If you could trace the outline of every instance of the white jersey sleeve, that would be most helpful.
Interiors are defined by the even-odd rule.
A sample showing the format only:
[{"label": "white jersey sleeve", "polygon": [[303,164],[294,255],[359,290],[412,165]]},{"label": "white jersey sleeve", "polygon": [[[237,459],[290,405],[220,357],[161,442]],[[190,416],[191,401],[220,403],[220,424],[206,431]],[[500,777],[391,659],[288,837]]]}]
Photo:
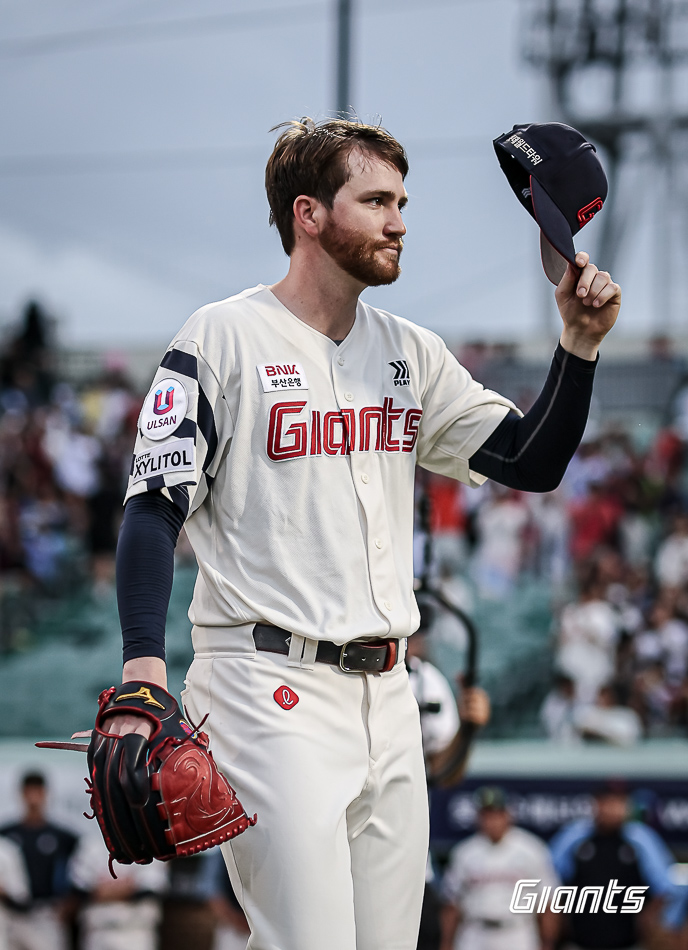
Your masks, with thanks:
[{"label": "white jersey sleeve", "polygon": [[4,895],[10,899],[19,903],[24,903],[30,899],[29,883],[22,851],[13,841],[0,835],[0,896]]},{"label": "white jersey sleeve", "polygon": [[125,501],[139,493],[159,489],[188,515],[201,505],[231,439],[234,424],[220,383],[200,351],[197,342],[176,339],[166,352],[143,404],[138,423],[138,431]]},{"label": "white jersey sleeve", "polygon": [[511,401],[477,383],[436,335],[425,330],[425,348],[421,356],[426,362],[426,389],[422,395],[423,417],[420,425],[417,452],[418,464],[431,471],[454,478],[475,487],[485,483],[486,477],[470,470],[468,461],[492,433],[510,410],[522,414]]}]

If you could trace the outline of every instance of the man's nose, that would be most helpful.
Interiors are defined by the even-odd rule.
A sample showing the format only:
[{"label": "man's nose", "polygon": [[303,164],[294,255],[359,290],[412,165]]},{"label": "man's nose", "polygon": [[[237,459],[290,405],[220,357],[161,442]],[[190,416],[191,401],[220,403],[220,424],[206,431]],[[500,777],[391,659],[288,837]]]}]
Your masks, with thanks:
[{"label": "man's nose", "polygon": [[405,235],[407,230],[400,210],[397,209],[391,213],[385,224],[385,234],[392,234]]}]

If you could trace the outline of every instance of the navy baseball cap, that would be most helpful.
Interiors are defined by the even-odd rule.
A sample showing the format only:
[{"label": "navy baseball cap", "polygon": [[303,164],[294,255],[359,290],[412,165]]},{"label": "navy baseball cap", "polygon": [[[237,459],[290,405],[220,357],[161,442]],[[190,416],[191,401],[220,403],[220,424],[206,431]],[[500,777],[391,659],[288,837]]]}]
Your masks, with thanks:
[{"label": "navy baseball cap", "polygon": [[593,146],[575,128],[559,123],[515,125],[512,130],[494,139],[494,146],[500,165],[518,199],[540,226],[542,263],[547,277],[557,285],[565,273],[567,261],[575,266],[575,252],[573,237],[602,207],[608,192],[607,178]]},{"label": "navy baseball cap", "polygon": [[503,789],[497,787],[483,786],[476,791],[474,798],[476,806],[479,810],[488,810],[503,811],[507,809],[507,800]]}]

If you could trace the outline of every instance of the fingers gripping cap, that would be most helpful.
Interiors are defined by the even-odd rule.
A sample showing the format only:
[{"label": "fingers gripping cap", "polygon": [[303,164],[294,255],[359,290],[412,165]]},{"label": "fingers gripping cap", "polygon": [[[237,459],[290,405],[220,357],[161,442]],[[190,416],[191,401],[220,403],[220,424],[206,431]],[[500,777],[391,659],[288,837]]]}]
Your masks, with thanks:
[{"label": "fingers gripping cap", "polygon": [[575,265],[575,252],[573,237],[602,207],[608,192],[607,178],[594,148],[577,130],[560,123],[518,125],[494,141],[494,148],[501,167],[518,199],[540,226],[542,263],[546,274],[553,283],[558,284],[566,269],[567,261]]}]

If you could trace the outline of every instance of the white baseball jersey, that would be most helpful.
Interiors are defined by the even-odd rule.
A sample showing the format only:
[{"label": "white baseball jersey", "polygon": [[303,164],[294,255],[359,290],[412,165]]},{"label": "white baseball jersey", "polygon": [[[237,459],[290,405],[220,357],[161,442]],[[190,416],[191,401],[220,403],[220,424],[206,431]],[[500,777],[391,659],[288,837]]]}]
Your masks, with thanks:
[{"label": "white baseball jersey", "polygon": [[198,561],[199,573],[189,615],[196,627],[229,627],[264,621],[309,638],[344,643],[356,637],[405,637],[416,629],[419,619],[413,591],[412,547],[414,464],[477,485],[486,479],[470,471],[468,461],[514,404],[475,382],[434,333],[359,301],[353,327],[340,346],[289,312],[266,286],[260,285],[195,312],[167,350],[141,413],[127,496],[160,488],[189,512],[186,529]]},{"label": "white baseball jersey", "polygon": [[521,923],[528,921],[534,922],[534,915],[512,915],[509,909],[515,885],[519,879],[540,879],[542,886],[559,884],[547,847],[537,836],[517,827],[510,827],[499,842],[494,843],[485,835],[477,833],[455,847],[451,855],[450,864],[443,880],[443,892],[445,899],[459,907],[465,922],[498,921]]},{"label": "white baseball jersey", "polygon": [[[160,899],[168,885],[169,873],[168,866],[162,862],[154,861],[150,864],[117,865],[118,881],[129,881],[140,895],[135,899],[122,899],[120,895],[88,902],[82,907],[79,916],[84,950],[154,950],[157,944],[157,930],[162,914]],[[101,836],[84,835],[68,865],[71,882],[82,892],[92,893],[98,886],[112,882],[108,867],[108,853]],[[140,896],[143,891],[147,896]]]}]

